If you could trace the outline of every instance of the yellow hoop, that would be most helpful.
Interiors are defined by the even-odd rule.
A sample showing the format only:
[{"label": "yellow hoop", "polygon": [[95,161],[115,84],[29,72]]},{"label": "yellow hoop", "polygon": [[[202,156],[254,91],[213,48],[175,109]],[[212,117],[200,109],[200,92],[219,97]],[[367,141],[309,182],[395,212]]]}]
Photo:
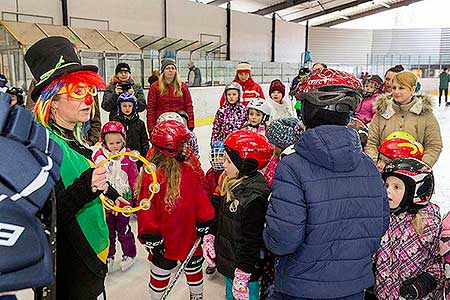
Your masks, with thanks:
[{"label": "yellow hoop", "polygon": [[[139,205],[139,206],[132,208],[128,206],[122,208],[115,205],[111,205],[108,201],[109,199],[102,193],[99,197],[102,202],[104,206],[110,209],[123,214],[131,214],[149,206],[151,200],[156,192],[156,188],[152,188],[150,197],[147,199],[143,199]],[[134,153],[128,152],[119,152],[121,153],[114,154],[110,156],[101,162],[99,163],[97,167],[104,167],[107,162],[115,158],[122,156],[128,156],[136,159],[141,161],[144,165],[146,169],[150,171],[152,178],[154,187],[157,183],[157,179],[155,171],[151,166],[150,162],[145,158],[140,155]]]}]

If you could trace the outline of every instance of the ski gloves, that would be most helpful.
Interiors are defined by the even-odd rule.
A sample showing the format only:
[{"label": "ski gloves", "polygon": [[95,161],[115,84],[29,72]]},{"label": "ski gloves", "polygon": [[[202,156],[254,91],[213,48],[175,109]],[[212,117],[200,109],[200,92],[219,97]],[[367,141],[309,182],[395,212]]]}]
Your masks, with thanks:
[{"label": "ski gloves", "polygon": [[163,257],[165,252],[164,245],[164,240],[160,234],[145,234],[141,235],[141,238],[145,243],[146,250],[153,256],[158,257]]},{"label": "ski gloves", "polygon": [[434,277],[430,273],[424,272],[416,277],[405,281],[400,289],[400,296],[407,300],[412,300],[421,299],[437,288],[437,283]]},{"label": "ski gloves", "polygon": [[197,236],[201,238],[202,238],[207,235],[208,235],[210,227],[209,226],[211,222],[206,222],[202,223],[198,223],[196,224],[196,228]]},{"label": "ski gloves", "polygon": [[235,275],[233,280],[232,293],[234,298],[238,300],[248,300],[249,298],[249,291],[248,284],[251,276],[252,275],[243,271],[238,268],[236,268],[234,274]]},{"label": "ski gloves", "polygon": [[216,256],[214,246],[215,236],[211,234],[208,234],[204,236],[203,241],[203,255],[209,267],[215,267],[215,263],[214,260]]}]

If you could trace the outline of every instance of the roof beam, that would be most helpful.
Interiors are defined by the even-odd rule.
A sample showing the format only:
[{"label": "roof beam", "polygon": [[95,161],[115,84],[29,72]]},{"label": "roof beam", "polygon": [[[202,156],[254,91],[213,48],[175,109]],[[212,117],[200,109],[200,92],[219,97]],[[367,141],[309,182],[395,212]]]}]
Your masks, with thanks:
[{"label": "roof beam", "polygon": [[338,11],[353,7],[364,3],[371,2],[374,0],[357,0],[348,3],[333,7],[314,13],[301,17],[292,20],[288,20],[289,22],[293,22],[297,23],[321,16]]},{"label": "roof beam", "polygon": [[393,4],[389,4],[389,8],[384,6],[358,14],[348,16],[347,15],[348,19],[339,19],[321,24],[319,25],[315,25],[315,27],[328,27],[332,26],[353,20],[368,16],[375,14],[393,9],[398,8],[412,4],[424,0],[407,0]]},{"label": "roof beam", "polygon": [[214,0],[209,2],[206,4],[219,6],[221,5],[231,1],[232,0]]},{"label": "roof beam", "polygon": [[285,9],[301,4],[313,1],[311,0],[286,0],[286,1],[273,5],[260,9],[251,13],[261,15],[265,15]]}]

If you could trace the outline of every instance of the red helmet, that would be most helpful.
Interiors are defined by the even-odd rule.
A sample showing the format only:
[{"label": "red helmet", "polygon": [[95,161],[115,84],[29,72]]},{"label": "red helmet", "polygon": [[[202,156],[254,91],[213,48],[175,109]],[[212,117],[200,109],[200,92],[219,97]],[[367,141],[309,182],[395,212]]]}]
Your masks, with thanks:
[{"label": "red helmet", "polygon": [[[224,143],[227,153],[234,151],[239,154],[240,159],[244,161],[252,159],[257,162],[257,169],[259,170],[264,168],[268,163],[273,155],[274,147],[265,137],[255,132],[246,129],[242,129],[231,133],[225,140]],[[241,171],[242,171],[239,166],[235,166]]]},{"label": "red helmet", "polygon": [[318,107],[324,109],[339,111],[342,110],[337,106],[347,105],[350,110],[355,110],[360,102],[361,96],[359,91],[362,87],[360,82],[354,75],[344,72],[327,68],[313,71],[313,72],[303,78],[297,86],[296,96],[299,101],[305,100]]},{"label": "red helmet", "polygon": [[393,138],[389,140],[385,140],[378,148],[378,151],[385,156],[391,159],[404,158],[414,158],[422,160],[424,153],[424,148],[420,143],[406,139],[402,138]]},{"label": "red helmet", "polygon": [[102,128],[101,130],[100,137],[100,141],[101,141],[103,145],[105,142],[104,136],[109,133],[120,133],[126,141],[126,131],[124,127],[120,122],[116,121],[110,121],[106,123],[105,123]]},{"label": "red helmet", "polygon": [[187,142],[190,138],[190,134],[186,127],[182,124],[174,120],[166,120],[168,121],[163,121],[154,127],[150,139],[150,141],[155,148],[162,153],[170,157],[174,157],[178,155],[182,148],[183,144]]}]

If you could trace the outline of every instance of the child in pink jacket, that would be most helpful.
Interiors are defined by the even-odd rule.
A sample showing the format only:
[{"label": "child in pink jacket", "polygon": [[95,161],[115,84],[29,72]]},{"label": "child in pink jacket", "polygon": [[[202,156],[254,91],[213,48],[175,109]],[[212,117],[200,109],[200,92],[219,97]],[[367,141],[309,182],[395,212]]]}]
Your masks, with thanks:
[{"label": "child in pink jacket", "polygon": [[378,75],[370,75],[364,79],[363,84],[362,99],[360,103],[355,112],[355,117],[361,120],[366,124],[370,123],[373,117],[376,113],[376,111],[373,107],[373,103],[374,103],[376,99],[380,94],[383,81]]},{"label": "child in pink jacket", "polygon": [[[107,261],[108,265],[108,271],[111,272],[113,267],[116,250],[115,246],[116,242],[116,234],[121,245],[123,254],[120,264],[121,270],[125,271],[131,267],[135,262],[136,252],[135,240],[129,224],[129,217],[109,211],[107,210],[106,219],[109,230],[110,247]],[[107,180],[122,197],[132,203],[135,185],[138,174],[137,165],[127,156],[121,156],[111,160],[105,165],[108,171],[107,176]],[[98,164],[113,154],[121,152],[130,152],[130,149],[125,147],[126,135],[126,131],[123,125],[117,121],[111,121],[102,126],[101,135],[102,148],[97,151],[93,157],[95,164]]]}]

